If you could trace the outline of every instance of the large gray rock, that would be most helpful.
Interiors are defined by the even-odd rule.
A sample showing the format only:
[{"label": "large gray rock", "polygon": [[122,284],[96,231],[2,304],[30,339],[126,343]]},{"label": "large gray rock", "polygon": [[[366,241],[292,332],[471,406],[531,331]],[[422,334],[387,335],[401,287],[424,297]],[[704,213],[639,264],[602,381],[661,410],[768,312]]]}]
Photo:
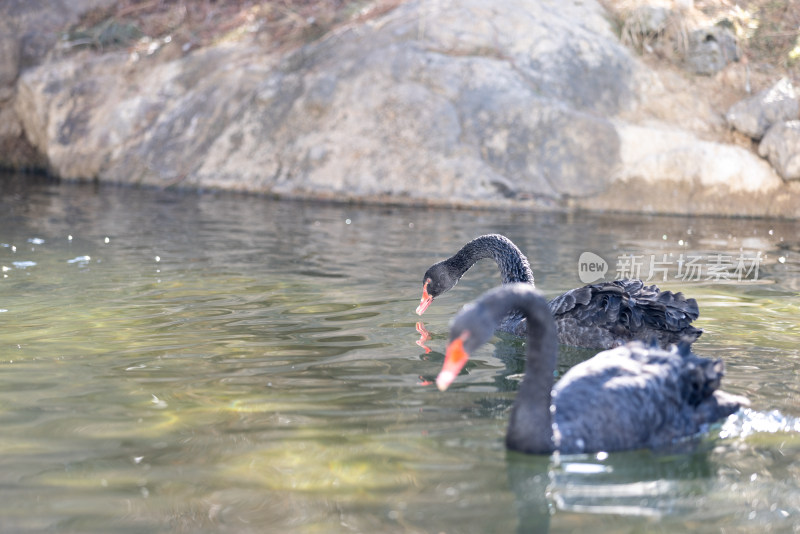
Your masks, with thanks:
[{"label": "large gray rock", "polygon": [[619,139],[608,117],[623,109],[633,97],[630,81],[635,61],[615,40],[600,8],[595,2],[569,3],[554,11],[546,0],[512,1],[490,6],[479,0],[454,0],[446,3],[408,2],[382,18],[362,26],[346,29],[279,59],[244,41],[209,49],[172,62],[132,64],[125,54],[95,56],[85,53],[27,71],[20,80],[17,108],[30,141],[45,154],[59,176],[166,185],[177,184],[276,192],[408,197],[439,202],[466,199],[529,197],[555,199],[602,190],[618,161]]},{"label": "large gray rock", "polygon": [[717,116],[708,102],[643,66],[618,43],[601,8],[592,0],[554,4],[548,0],[512,0],[491,5],[479,0],[452,0],[434,3],[410,0],[382,17],[345,27],[295,51],[270,53],[254,39],[241,38],[179,56],[158,53],[137,58],[127,52],[52,54],[42,64],[24,69],[16,83],[13,113],[17,118],[18,131],[42,154],[52,172],[60,177],[164,186],[176,185],[304,196],[440,204],[507,206],[550,206],[669,213],[800,216],[800,183],[784,183],[767,162],[745,149],[706,140]]},{"label": "large gray rock", "polygon": [[[622,183],[637,178],[652,184],[659,182],[688,184],[697,188],[707,189],[724,188],[728,191],[751,194],[774,191],[783,184],[770,166],[752,152],[741,147],[703,140],[683,130],[663,125],[635,125],[620,123],[618,129],[622,144],[621,154],[622,166],[617,177]],[[659,201],[653,199],[647,202]]]},{"label": "large gray rock", "polygon": [[795,90],[789,78],[783,78],[770,88],[762,91],[752,97],[738,102],[732,106],[726,114],[726,119],[731,127],[758,141],[774,123],[797,119],[800,108]]},{"label": "large gray rock", "polygon": [[637,212],[701,215],[800,217],[800,187],[800,183],[785,183],[770,165],[751,151],[739,146],[704,140],[682,129],[664,124],[639,125],[622,123],[617,124],[621,142],[621,163],[617,177],[604,192],[589,198],[575,200],[574,205],[579,208]]},{"label": "large gray rock", "polygon": [[775,123],[766,133],[759,145],[758,151],[761,156],[767,159],[784,180],[800,180],[800,120]]}]

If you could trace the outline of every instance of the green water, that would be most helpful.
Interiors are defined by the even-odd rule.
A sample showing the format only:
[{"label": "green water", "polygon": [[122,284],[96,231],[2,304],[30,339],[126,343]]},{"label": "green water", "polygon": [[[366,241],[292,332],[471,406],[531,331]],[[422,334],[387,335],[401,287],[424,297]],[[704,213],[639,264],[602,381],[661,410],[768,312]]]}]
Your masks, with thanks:
[{"label": "green water", "polygon": [[[272,201],[266,198],[77,185],[27,184],[0,176],[0,532],[578,532],[800,532],[800,300],[800,224],[780,221],[481,212],[347,206]],[[445,394],[429,384],[441,367],[449,317],[462,305],[500,281],[494,265],[480,263],[448,294],[436,300],[424,317],[430,354],[417,345],[416,314],[424,270],[479,234],[504,232],[529,255],[539,287],[550,296],[579,285],[577,257],[586,250],[606,258],[613,278],[616,259],[623,254],[669,256],[668,280],[658,285],[698,298],[704,334],[694,350],[727,361],[724,389],[750,397],[753,408],[712,429],[693,449],[658,454],[642,451],[595,456],[538,458],[506,453],[503,446],[505,424],[523,362],[523,343],[500,336],[476,354],[467,370]],[[677,280],[677,257],[740,254],[763,254],[756,280]],[[588,355],[580,351],[563,351],[563,368]]]}]

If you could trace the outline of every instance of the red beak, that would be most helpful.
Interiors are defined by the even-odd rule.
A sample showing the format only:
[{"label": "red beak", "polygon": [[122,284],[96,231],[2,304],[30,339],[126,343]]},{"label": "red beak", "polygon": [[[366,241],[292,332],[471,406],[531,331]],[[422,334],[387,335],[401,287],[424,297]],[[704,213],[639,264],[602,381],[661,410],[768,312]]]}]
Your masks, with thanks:
[{"label": "red beak", "polygon": [[436,380],[436,385],[440,391],[445,391],[455,379],[467,362],[469,358],[469,354],[464,350],[463,343],[468,336],[466,332],[448,344],[446,352],[446,356],[441,370]]},{"label": "red beak", "polygon": [[426,282],[423,287],[423,291],[421,300],[419,305],[416,309],[416,313],[419,315],[422,315],[433,301],[433,297],[427,293],[427,287],[428,283]]}]

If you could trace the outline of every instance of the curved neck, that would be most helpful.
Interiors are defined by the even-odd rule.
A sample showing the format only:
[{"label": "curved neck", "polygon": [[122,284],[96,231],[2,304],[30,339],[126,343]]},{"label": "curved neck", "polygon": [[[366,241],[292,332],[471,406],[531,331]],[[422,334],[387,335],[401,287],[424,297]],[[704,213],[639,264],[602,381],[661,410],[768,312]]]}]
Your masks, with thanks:
[{"label": "curved neck", "polygon": [[507,238],[498,234],[492,234],[479,237],[467,243],[453,256],[444,262],[456,270],[459,278],[478,261],[485,258],[493,258],[500,270],[503,284],[518,282],[533,284],[534,278],[528,260],[516,245]]},{"label": "curved neck", "polygon": [[512,409],[506,441],[508,448],[528,453],[549,453],[555,450],[553,435],[553,416],[551,412],[551,391],[553,386],[558,352],[558,335],[556,325],[546,300],[534,292],[535,298],[530,298],[527,292],[514,292],[507,308],[520,311],[527,318],[526,366],[524,378],[519,390]]}]

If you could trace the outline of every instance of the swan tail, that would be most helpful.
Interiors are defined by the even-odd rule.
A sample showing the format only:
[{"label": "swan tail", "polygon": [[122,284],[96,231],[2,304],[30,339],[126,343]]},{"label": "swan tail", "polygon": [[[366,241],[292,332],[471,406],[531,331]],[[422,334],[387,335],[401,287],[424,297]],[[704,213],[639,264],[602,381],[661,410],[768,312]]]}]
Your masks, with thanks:
[{"label": "swan tail", "polygon": [[745,408],[750,406],[749,400],[742,396],[732,394],[721,390],[717,390],[697,406],[694,413],[695,422],[698,426],[711,424],[729,416],[735,413],[741,408]]},{"label": "swan tail", "polygon": [[694,414],[695,420],[698,425],[713,423],[734,413],[742,407],[749,406],[749,401],[744,397],[728,393],[719,389],[725,373],[724,362],[720,359],[701,358],[692,353],[688,342],[683,341],[673,349],[682,357],[684,362],[682,372],[682,394],[687,403],[694,408]]}]

